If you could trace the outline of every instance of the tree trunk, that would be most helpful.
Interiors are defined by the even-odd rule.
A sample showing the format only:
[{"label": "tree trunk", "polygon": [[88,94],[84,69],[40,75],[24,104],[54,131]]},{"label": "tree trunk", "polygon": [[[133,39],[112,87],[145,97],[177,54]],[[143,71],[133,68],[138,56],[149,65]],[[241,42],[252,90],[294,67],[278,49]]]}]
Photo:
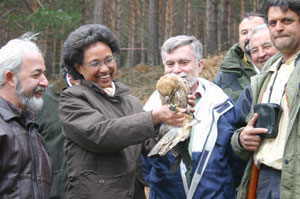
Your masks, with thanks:
[{"label": "tree trunk", "polygon": [[159,2],[159,46],[161,46],[164,41],[165,25],[165,18],[166,2],[161,0]]},{"label": "tree trunk", "polygon": [[141,63],[146,63],[145,56],[145,49],[144,51],[145,45],[145,39],[144,41],[145,35],[145,30],[144,32],[145,26],[144,22],[146,19],[146,6],[144,0],[141,0],[142,9],[141,14],[141,19],[142,17],[141,24],[141,49],[142,47],[141,54]]},{"label": "tree trunk", "polygon": [[53,27],[50,21],[47,28],[47,36],[46,45],[45,62],[47,70],[47,74],[46,75],[48,79],[52,80],[53,75],[54,73],[53,69],[52,64],[53,59],[52,59],[54,55],[53,42],[53,36],[52,38],[53,31]]},{"label": "tree trunk", "polygon": [[232,21],[233,16],[232,9],[232,1],[230,0],[228,3],[228,30],[227,28],[228,32],[229,47],[233,44],[235,39],[234,36],[233,19]]},{"label": "tree trunk", "polygon": [[192,26],[192,22],[191,18],[192,14],[192,1],[190,0],[185,0],[185,8],[184,25],[184,34],[189,35],[193,34],[192,33],[192,29],[191,31]]},{"label": "tree trunk", "polygon": [[106,0],[95,0],[94,15],[94,23],[99,24],[103,24],[104,20],[103,18],[104,16],[104,1]]},{"label": "tree trunk", "polygon": [[158,15],[158,9],[159,3],[158,5],[158,0],[152,0],[150,1],[149,2],[149,20],[148,29],[149,33],[148,40],[148,55],[147,64],[150,66],[158,65],[160,63],[159,59],[159,55],[158,36],[159,36],[158,29],[158,20],[159,22]]},{"label": "tree trunk", "polygon": [[257,0],[253,0],[253,11],[256,12],[257,12]]},{"label": "tree trunk", "polygon": [[[121,33],[120,29],[121,19],[121,0],[117,0],[116,5],[116,26],[115,26],[116,28],[115,35],[117,38],[120,44],[121,40]],[[119,53],[116,57],[117,61],[117,65],[120,67],[121,67],[121,63],[120,59],[121,57]]]},{"label": "tree trunk", "polygon": [[229,0],[222,0],[222,11],[221,18],[220,31],[220,35],[221,51],[223,51],[227,50],[229,46],[228,31],[228,12]]},{"label": "tree trunk", "polygon": [[173,19],[173,0],[167,0],[166,9],[166,14],[165,25],[165,29],[164,40],[165,40],[173,35],[174,22]]},{"label": "tree trunk", "polygon": [[241,18],[240,22],[242,20],[245,14],[245,4],[244,0],[240,0],[240,20]]},{"label": "tree trunk", "polygon": [[132,50],[130,51],[129,51],[131,56],[130,59],[131,60],[130,62],[131,64],[129,65],[133,67],[138,64],[137,55],[137,51],[135,50],[136,46],[137,38],[137,33],[138,15],[138,1],[136,0],[131,0],[132,2],[132,16],[133,14],[132,21],[132,41],[131,46]]},{"label": "tree trunk", "polygon": [[111,0],[105,0],[105,24],[113,33],[114,29],[113,31],[113,27],[112,23],[113,25],[112,16],[111,18],[112,14],[114,15],[111,4]]},{"label": "tree trunk", "polygon": [[218,48],[218,35],[217,37],[218,29],[217,23],[218,15],[217,9],[218,7],[218,0],[207,0],[206,10],[207,20],[207,53],[211,54],[215,54],[217,52]]},{"label": "tree trunk", "polygon": [[83,25],[88,23],[89,15],[88,16],[89,10],[89,1],[85,0],[80,0],[81,5],[83,5],[81,9],[81,24]]},{"label": "tree trunk", "polygon": [[58,79],[57,73],[58,74],[56,70],[56,62],[57,58],[56,60],[57,52],[57,40],[54,36],[53,40],[53,44],[52,42],[53,48],[52,46],[53,51],[52,62],[52,74],[51,78],[54,80]]},{"label": "tree trunk", "polygon": [[127,66],[131,66],[131,53],[130,49],[132,45],[133,33],[133,19],[132,4],[132,0],[130,0],[130,11],[129,15],[128,28],[129,28],[128,31],[129,31],[128,34],[128,38],[127,45],[129,49],[125,52],[127,53],[126,56],[126,60],[125,65]]}]

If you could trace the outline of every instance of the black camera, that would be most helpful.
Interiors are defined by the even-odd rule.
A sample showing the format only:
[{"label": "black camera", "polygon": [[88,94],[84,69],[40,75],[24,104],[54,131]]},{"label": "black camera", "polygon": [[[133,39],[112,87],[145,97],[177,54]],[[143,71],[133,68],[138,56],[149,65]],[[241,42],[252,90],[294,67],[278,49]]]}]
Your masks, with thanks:
[{"label": "black camera", "polygon": [[255,127],[263,128],[267,128],[268,130],[268,132],[267,133],[257,134],[261,136],[261,137],[268,138],[276,138],[276,137],[278,133],[278,128],[282,112],[282,109],[280,105],[275,103],[259,103],[261,104],[256,104],[254,107],[254,111],[256,114],[257,112],[259,116],[256,122]]}]

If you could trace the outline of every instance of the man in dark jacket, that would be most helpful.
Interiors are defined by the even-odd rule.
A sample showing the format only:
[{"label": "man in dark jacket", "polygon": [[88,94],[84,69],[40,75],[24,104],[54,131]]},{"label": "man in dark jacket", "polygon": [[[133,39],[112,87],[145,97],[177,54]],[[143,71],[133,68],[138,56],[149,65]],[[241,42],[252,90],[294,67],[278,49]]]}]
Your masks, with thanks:
[{"label": "man in dark jacket", "polygon": [[35,122],[35,114],[31,111],[38,111],[43,105],[41,94],[48,85],[48,81],[44,74],[46,70],[44,60],[38,47],[30,40],[33,37],[28,34],[21,39],[15,39],[8,42],[5,46],[0,49],[0,198],[21,198],[44,199],[49,198],[50,191],[52,162],[46,150],[44,142],[42,138],[37,131],[37,125]]},{"label": "man in dark jacket", "polygon": [[239,25],[239,42],[231,47],[228,51],[222,63],[218,73],[213,82],[222,88],[226,94],[236,101],[241,93],[250,83],[250,77],[256,74],[255,67],[251,64],[250,57],[249,40],[251,29],[255,27],[264,23],[264,17],[261,15],[253,13],[247,13],[244,18]]}]

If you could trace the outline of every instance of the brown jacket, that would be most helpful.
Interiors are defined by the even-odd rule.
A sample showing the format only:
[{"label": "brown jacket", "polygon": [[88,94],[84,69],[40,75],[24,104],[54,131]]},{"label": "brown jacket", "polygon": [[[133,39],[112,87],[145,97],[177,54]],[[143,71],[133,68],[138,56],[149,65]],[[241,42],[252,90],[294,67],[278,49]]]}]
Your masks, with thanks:
[{"label": "brown jacket", "polygon": [[16,198],[47,199],[50,197],[50,191],[52,167],[52,162],[46,150],[44,141],[37,131],[37,126],[35,122],[35,115],[30,111],[22,111],[12,105],[7,103],[4,99],[0,98],[0,198],[7,198],[12,199]]},{"label": "brown jacket", "polygon": [[143,187],[138,179],[142,176],[141,171],[140,158],[142,147],[142,142],[148,138],[156,136],[156,131],[152,123],[152,116],[151,112],[143,112],[141,102],[136,98],[128,94],[130,89],[121,83],[115,82],[116,88],[116,93],[114,97],[110,97],[96,85],[90,81],[82,80],[80,85],[76,85],[67,89],[61,94],[60,101],[60,116],[64,134],[66,138],[65,145],[65,153],[67,157],[67,165],[69,184],[67,198],[87,198],[91,199],[96,198],[122,199],[137,198],[145,198]]}]

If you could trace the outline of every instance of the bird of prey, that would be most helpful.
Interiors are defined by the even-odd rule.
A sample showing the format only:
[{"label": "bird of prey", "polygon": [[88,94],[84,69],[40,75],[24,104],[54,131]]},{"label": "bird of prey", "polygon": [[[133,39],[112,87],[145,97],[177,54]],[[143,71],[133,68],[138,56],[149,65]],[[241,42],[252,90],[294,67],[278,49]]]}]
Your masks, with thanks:
[{"label": "bird of prey", "polygon": [[172,150],[172,154],[173,154],[175,158],[170,169],[171,172],[175,172],[179,167],[181,160],[182,160],[188,170],[191,168],[193,164],[188,150],[189,140],[192,125],[198,122],[190,111],[190,107],[188,103],[188,99],[187,95],[191,93],[190,88],[190,82],[187,80],[177,75],[173,74],[168,74],[163,76],[158,80],[156,88],[160,94],[160,98],[163,104],[169,104],[169,109],[175,112],[177,111],[177,107],[186,108],[188,112],[185,114],[184,127],[176,127],[165,124],[162,125],[158,138],[159,140],[149,153],[147,157],[157,156],[157,155],[161,156],[165,155],[168,151]]}]

